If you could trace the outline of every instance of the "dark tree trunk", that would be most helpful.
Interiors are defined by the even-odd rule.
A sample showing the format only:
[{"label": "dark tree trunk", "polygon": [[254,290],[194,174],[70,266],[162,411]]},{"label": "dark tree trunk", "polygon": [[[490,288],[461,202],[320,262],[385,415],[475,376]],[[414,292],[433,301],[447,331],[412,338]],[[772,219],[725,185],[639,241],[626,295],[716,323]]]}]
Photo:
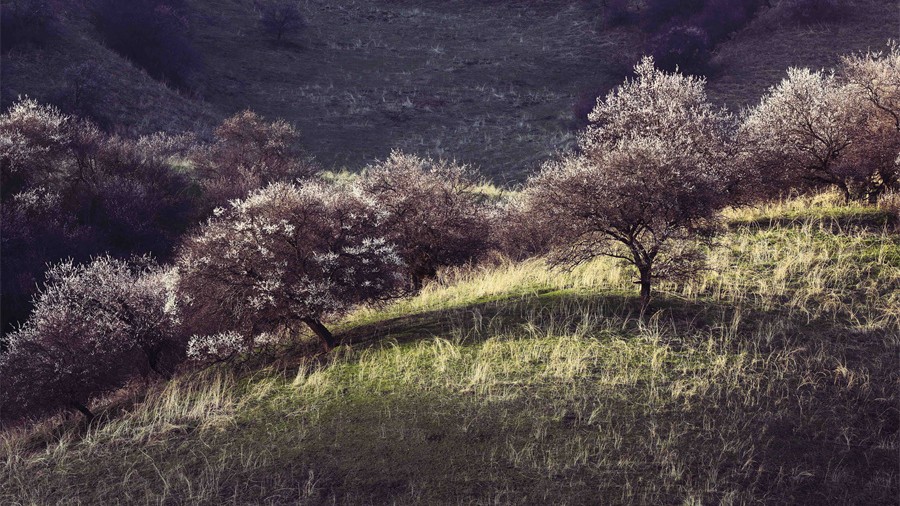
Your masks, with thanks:
[{"label": "dark tree trunk", "polygon": [[164,372],[159,368],[159,351],[148,351],[146,353],[150,369],[155,373],[166,380],[171,379],[171,375]]},{"label": "dark tree trunk", "polygon": [[326,351],[330,351],[336,346],[336,342],[331,332],[319,321],[315,319],[310,318],[302,320],[320,339],[324,344],[326,348]]},{"label": "dark tree trunk", "polygon": [[87,421],[90,422],[95,418],[95,415],[83,404],[77,401],[72,401],[72,406],[84,415]]},{"label": "dark tree trunk", "polygon": [[652,284],[652,269],[649,267],[639,268],[640,276],[640,294],[641,314],[645,311],[649,304],[651,296]]},{"label": "dark tree trunk", "polygon": [[839,182],[838,185],[844,197],[844,202],[845,204],[849,204],[851,200],[851,194],[850,190],[848,186],[845,182]]},{"label": "dark tree trunk", "polygon": [[412,274],[411,279],[412,289],[413,293],[418,293],[422,289],[424,282],[424,278],[417,274]]}]

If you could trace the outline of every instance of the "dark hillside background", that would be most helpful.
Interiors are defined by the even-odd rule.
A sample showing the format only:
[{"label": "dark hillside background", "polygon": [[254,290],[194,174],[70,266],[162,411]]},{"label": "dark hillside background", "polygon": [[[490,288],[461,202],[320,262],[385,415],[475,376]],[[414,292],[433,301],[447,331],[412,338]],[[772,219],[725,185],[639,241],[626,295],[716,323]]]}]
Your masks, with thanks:
[{"label": "dark hillside background", "polygon": [[[448,157],[475,164],[497,182],[518,181],[553,152],[569,145],[579,123],[573,110],[589,108],[592,97],[619,83],[642,52],[646,52],[651,35],[636,24],[609,24],[607,3],[599,0],[505,1],[305,0],[299,3],[307,27],[278,41],[261,29],[253,0],[191,0],[184,27],[200,58],[191,85],[176,92],[104,45],[89,14],[73,7],[64,17],[59,35],[42,47],[14,47],[2,55],[3,106],[8,106],[19,94],[51,102],[64,95],[77,65],[92,78],[104,99],[93,107],[92,115],[111,129],[137,132],[206,130],[223,118],[247,107],[269,118],[283,118],[295,124],[304,137],[304,146],[325,168],[356,168],[397,148],[423,155]],[[736,110],[757,100],[766,88],[778,82],[788,66],[829,67],[847,52],[883,48],[887,39],[900,37],[900,8],[895,0],[857,0],[827,21],[787,19],[779,2],[758,11],[748,25],[714,46],[708,65],[711,98]]]}]

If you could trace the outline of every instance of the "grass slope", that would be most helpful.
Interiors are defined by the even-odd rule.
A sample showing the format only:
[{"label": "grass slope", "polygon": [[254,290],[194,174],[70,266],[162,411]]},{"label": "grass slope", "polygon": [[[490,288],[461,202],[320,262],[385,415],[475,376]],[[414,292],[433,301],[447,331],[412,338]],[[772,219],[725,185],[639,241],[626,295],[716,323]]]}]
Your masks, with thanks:
[{"label": "grass slope", "polygon": [[834,68],[840,61],[840,56],[858,52],[886,50],[888,39],[897,40],[900,35],[900,4],[895,0],[854,0],[838,22],[807,25],[796,25],[780,20],[778,10],[764,11],[748,26],[718,48],[712,62],[718,68],[710,81],[709,91],[711,98],[726,104],[734,110],[756,104],[768,88],[779,83],[786,75],[786,69],[790,67],[808,67],[813,69]]},{"label": "grass slope", "polygon": [[141,69],[102,44],[87,19],[71,15],[65,19],[60,35],[42,47],[15,47],[0,57],[0,87],[2,91],[2,104],[5,109],[19,97],[28,96],[43,102],[54,102],[64,91],[66,70],[73,66],[88,64],[94,73],[102,103],[97,105],[99,120],[108,126],[139,134],[147,134],[162,131],[176,132],[208,128],[220,122],[223,116],[211,105],[173,90],[153,78]]},{"label": "grass slope", "polygon": [[145,394],[122,394],[109,404],[107,419],[88,428],[57,417],[27,429],[6,431],[0,439],[0,503],[9,504],[55,503],[352,504],[684,504],[801,503],[894,504],[900,488],[900,423],[897,358],[900,347],[900,238],[887,232],[886,214],[866,208],[837,206],[833,195],[727,214],[730,230],[710,253],[710,269],[692,283],[663,285],[646,320],[639,320],[629,271],[612,261],[600,260],[567,273],[551,272],[538,260],[450,272],[420,295],[380,309],[361,309],[337,325],[345,344],[324,361],[283,358],[278,364],[239,374],[219,369],[185,375]]},{"label": "grass slope", "polygon": [[287,44],[276,44],[257,28],[255,15],[248,0],[220,0],[196,4],[212,22],[205,25],[198,38],[208,59],[209,100],[228,113],[248,107],[270,116],[282,116],[296,122],[310,150],[327,166],[358,167],[378,157],[384,158],[392,148],[479,163],[485,172],[500,179],[515,177],[566,144],[570,138],[572,98],[582,89],[615,86],[637,55],[637,35],[620,29],[605,34],[597,30],[597,9],[579,1],[522,2],[309,0],[302,5],[310,29]]}]

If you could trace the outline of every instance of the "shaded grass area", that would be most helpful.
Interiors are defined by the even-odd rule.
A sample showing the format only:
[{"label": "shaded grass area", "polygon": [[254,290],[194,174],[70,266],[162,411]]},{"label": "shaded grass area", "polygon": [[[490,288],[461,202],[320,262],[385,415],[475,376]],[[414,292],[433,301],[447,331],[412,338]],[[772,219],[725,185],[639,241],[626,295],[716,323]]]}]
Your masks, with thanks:
[{"label": "shaded grass area", "polygon": [[900,331],[900,244],[896,236],[861,225],[836,230],[814,215],[792,224],[754,225],[756,209],[730,214],[731,230],[710,253],[710,269],[693,282],[661,286],[647,319],[639,319],[630,272],[615,262],[601,260],[568,273],[549,271],[538,260],[449,272],[418,296],[381,308],[360,310],[339,324],[337,334],[346,343],[325,359],[295,357],[278,365],[240,374],[221,368],[183,375],[169,384],[123,393],[106,419],[90,427],[53,419],[26,429],[5,432],[0,440],[0,503],[112,502],[234,504],[510,504],[744,504],[894,504],[899,490],[900,414],[898,410]]}]

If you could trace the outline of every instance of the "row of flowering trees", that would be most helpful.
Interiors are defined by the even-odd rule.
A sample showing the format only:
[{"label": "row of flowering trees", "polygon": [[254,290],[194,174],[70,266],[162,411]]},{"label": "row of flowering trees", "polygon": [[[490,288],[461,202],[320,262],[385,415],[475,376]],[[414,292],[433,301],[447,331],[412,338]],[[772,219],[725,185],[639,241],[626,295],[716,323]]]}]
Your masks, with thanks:
[{"label": "row of flowering trees", "polygon": [[[647,306],[657,279],[690,275],[703,261],[701,244],[715,235],[722,207],[750,203],[787,190],[838,186],[848,198],[870,200],[897,186],[900,145],[900,51],[891,50],[846,58],[838,74],[794,70],[755,107],[739,118],[708,103],[703,79],[659,71],[648,57],[635,66],[635,76],[597,103],[575,151],[548,162],[514,198],[497,202],[478,193],[473,175],[466,167],[395,152],[351,182],[328,182],[296,146],[297,134],[287,122],[268,123],[249,111],[226,120],[208,143],[164,136],[132,141],[120,139],[27,100],[0,117],[0,157],[3,172],[4,280],[33,255],[53,263],[72,237],[104,237],[116,229],[122,240],[94,243],[113,254],[78,263],[65,260],[50,269],[27,320],[7,337],[7,350],[0,358],[2,418],[14,419],[72,406],[89,416],[92,398],[142,376],[170,376],[184,359],[223,360],[282,334],[308,327],[327,351],[339,343],[326,324],[353,307],[415,292],[443,267],[479,261],[494,253],[519,258],[542,254],[559,265],[573,265],[604,254],[634,265],[642,309]],[[117,258],[150,252],[168,262],[160,266],[140,256],[126,262]],[[185,230],[191,221],[201,224],[181,234],[171,228],[173,217]],[[183,202],[174,216],[160,203]],[[131,235],[166,238],[160,242],[136,240]],[[41,251],[44,243],[58,244],[59,250]],[[8,242],[8,224],[13,226],[15,243]],[[33,243],[36,251],[18,249]]]}]

